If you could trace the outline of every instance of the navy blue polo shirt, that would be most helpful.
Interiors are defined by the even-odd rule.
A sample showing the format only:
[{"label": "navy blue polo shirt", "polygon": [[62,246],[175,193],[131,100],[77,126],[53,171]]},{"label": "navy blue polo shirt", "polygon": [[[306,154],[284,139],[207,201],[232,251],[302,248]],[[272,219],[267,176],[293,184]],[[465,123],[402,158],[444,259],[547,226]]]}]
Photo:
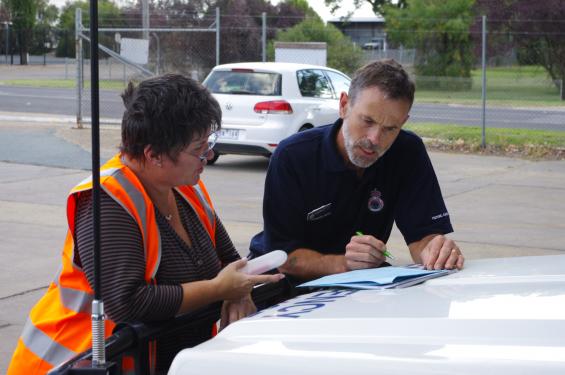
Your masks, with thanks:
[{"label": "navy blue polo shirt", "polygon": [[422,140],[413,133],[402,130],[388,151],[359,177],[348,167],[338,151],[336,138],[342,123],[341,118],[336,123],[296,134],[282,141],[271,158],[266,178],[263,206],[264,230],[252,238],[250,248],[253,257],[276,249],[280,249],[290,252],[298,248],[309,248],[325,254],[344,254],[346,245],[357,231],[372,235],[386,243],[395,221],[407,244],[434,233],[446,234],[453,231],[436,176]]}]

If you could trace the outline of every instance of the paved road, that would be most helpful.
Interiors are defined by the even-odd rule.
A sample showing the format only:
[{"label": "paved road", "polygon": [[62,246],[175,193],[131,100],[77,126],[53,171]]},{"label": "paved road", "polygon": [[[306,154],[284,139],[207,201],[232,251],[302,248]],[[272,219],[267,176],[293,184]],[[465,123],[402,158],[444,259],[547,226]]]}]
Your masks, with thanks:
[{"label": "paved road", "polygon": [[[59,88],[42,88],[22,87],[0,86],[0,112],[39,113],[53,115],[63,115],[76,116],[77,98],[76,89]],[[120,119],[123,112],[123,105],[118,91],[106,90],[100,90],[100,103],[101,117],[106,117]],[[90,112],[89,90],[84,90],[83,113],[85,116],[89,116]]]},{"label": "paved road", "polygon": [[[0,85],[0,111],[38,113],[54,115],[76,115],[76,90],[71,89],[38,88],[3,86]],[[565,108],[516,109],[499,107],[488,107],[486,115],[488,127],[503,128],[521,128],[555,130],[565,130]],[[477,126],[481,124],[481,108],[477,107],[441,104],[416,104],[412,110],[410,122],[426,122],[451,123]],[[101,117],[106,118],[120,119],[123,111],[123,105],[118,91],[100,90],[100,107]],[[90,111],[89,90],[84,91],[83,112],[84,116],[89,116]]]}]

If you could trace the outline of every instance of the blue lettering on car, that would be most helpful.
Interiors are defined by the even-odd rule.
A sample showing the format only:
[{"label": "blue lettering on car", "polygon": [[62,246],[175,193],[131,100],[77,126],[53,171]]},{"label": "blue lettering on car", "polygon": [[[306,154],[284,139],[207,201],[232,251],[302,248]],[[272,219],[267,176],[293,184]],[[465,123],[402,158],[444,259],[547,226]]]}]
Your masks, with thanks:
[{"label": "blue lettering on car", "polygon": [[262,316],[262,318],[273,317],[277,317],[298,318],[303,315],[323,307],[329,303],[334,302],[338,299],[348,296],[358,291],[358,290],[339,290],[326,290],[310,295],[303,299],[294,299],[290,301],[272,307],[267,311],[271,314]]}]

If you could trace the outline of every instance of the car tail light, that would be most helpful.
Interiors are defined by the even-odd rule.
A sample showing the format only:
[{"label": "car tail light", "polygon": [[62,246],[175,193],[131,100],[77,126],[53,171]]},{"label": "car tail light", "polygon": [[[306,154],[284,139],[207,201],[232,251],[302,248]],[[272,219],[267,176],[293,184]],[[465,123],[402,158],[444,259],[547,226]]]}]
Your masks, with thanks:
[{"label": "car tail light", "polygon": [[289,114],[293,113],[292,107],[287,101],[283,100],[278,100],[274,101],[270,101],[260,102],[254,105],[254,110],[256,113],[269,114]]}]

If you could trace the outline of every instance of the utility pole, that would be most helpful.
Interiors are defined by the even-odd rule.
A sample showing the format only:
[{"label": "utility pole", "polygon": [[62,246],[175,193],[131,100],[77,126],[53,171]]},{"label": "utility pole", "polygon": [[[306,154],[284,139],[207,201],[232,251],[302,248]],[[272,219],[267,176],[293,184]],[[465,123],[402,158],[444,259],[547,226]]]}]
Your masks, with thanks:
[{"label": "utility pole", "polygon": [[149,19],[149,0],[141,0],[142,16],[143,40],[144,39],[148,40],[149,38],[149,30],[150,26]]},{"label": "utility pole", "polygon": [[219,7],[216,7],[216,23],[215,21],[216,29],[216,65],[220,65],[220,11]]},{"label": "utility pole", "polygon": [[266,41],[267,25],[266,12],[263,12],[262,15],[262,61],[265,62],[267,61],[266,50]]},{"label": "utility pole", "polygon": [[482,17],[482,140],[481,144],[483,149],[487,148],[486,147],[486,86],[486,62],[487,26],[487,19],[484,14]]}]

